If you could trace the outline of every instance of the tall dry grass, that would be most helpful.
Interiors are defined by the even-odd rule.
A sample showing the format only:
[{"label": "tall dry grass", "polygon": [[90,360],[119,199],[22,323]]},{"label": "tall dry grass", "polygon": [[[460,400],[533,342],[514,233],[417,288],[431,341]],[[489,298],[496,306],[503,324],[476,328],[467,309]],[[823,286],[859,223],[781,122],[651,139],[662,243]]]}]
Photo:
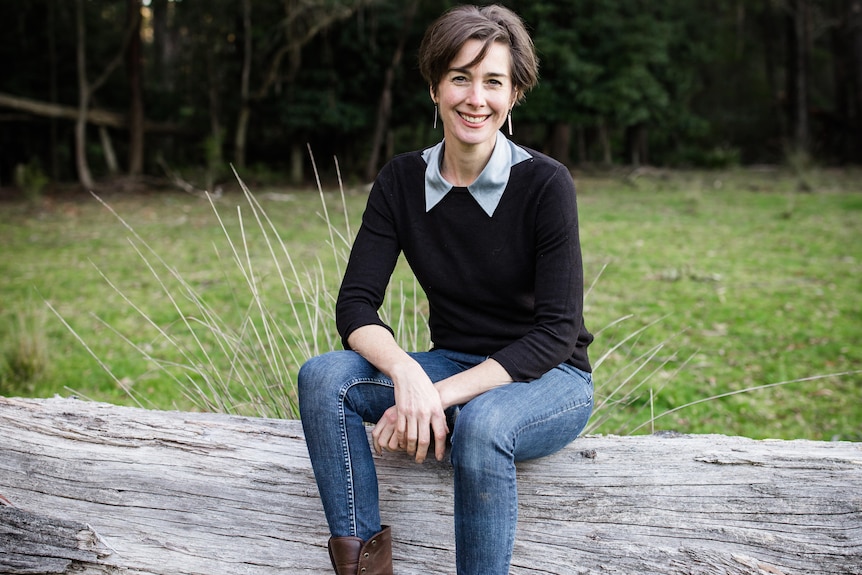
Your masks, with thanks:
[{"label": "tall dry grass", "polygon": [[[344,188],[339,174],[339,190],[344,223],[338,224],[331,215],[312,154],[313,164],[327,235],[324,239],[330,253],[326,263],[319,256],[314,262],[293,254],[258,199],[235,171],[246,204],[236,209],[236,226],[228,226],[216,200],[207,198],[224,240],[212,263],[224,270],[225,283],[231,287],[233,308],[216,307],[186,273],[173,267],[126,220],[101,198],[96,197],[129,231],[129,243],[144,272],[152,278],[173,309],[174,319],[166,324],[155,319],[104,272],[100,271],[102,277],[139,318],[141,327],[154,331],[158,342],[141,343],[134,333],[123,332],[104,321],[103,326],[153,366],[151,376],[169,379],[197,409],[235,414],[282,418],[298,418],[295,385],[297,371],[306,359],[339,346],[333,320],[336,292],[353,239]],[[632,329],[594,360],[596,407],[586,433],[634,433],[654,429],[655,421],[691,406],[736,394],[844,374],[832,374],[766,384],[702,398],[657,414],[654,400],[695,355],[679,356],[672,337],[656,345],[643,343],[641,337],[662,320]],[[428,349],[430,342],[421,292],[414,279],[411,286],[398,281],[391,287],[381,311],[404,349]],[[116,375],[54,307],[47,304],[109,375],[141,406],[149,407],[149,399]],[[626,315],[595,331],[597,338],[624,325],[633,317]],[[600,282],[602,269],[586,291],[586,299]]]}]

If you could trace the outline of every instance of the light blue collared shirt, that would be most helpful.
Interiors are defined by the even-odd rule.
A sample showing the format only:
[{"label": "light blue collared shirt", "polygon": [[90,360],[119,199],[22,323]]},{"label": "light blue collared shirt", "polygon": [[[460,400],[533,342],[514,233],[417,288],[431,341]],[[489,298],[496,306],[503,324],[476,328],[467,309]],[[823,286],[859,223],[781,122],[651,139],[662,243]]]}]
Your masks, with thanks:
[{"label": "light blue collared shirt", "polygon": [[[496,209],[508,183],[511,167],[533,157],[528,152],[513,143],[498,130],[495,146],[489,161],[477,179],[466,188],[490,218]],[[444,179],[440,171],[440,165],[443,152],[444,140],[433,147],[425,150],[422,156],[427,165],[425,173],[425,203],[427,212],[443,199],[454,186]]]}]

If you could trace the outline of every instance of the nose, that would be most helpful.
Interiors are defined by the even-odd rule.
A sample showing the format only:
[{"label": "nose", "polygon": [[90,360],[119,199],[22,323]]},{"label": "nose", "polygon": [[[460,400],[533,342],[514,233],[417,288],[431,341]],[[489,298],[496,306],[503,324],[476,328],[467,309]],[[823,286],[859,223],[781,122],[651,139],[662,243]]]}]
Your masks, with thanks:
[{"label": "nose", "polygon": [[485,101],[484,89],[480,83],[474,83],[470,88],[467,97],[467,103],[472,106],[477,107],[481,107],[484,105]]}]

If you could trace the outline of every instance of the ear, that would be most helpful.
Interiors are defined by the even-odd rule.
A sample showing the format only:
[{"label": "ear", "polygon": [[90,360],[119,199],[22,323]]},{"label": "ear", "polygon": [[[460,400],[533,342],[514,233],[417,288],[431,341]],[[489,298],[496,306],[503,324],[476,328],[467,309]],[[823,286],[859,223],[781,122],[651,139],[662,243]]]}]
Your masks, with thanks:
[{"label": "ear", "polygon": [[436,105],[437,104],[437,100],[436,87],[432,85],[429,85],[429,91],[431,98],[432,102]]},{"label": "ear", "polygon": [[516,89],[513,92],[512,98],[510,104],[510,110],[513,109],[520,99],[521,95],[520,91]]}]

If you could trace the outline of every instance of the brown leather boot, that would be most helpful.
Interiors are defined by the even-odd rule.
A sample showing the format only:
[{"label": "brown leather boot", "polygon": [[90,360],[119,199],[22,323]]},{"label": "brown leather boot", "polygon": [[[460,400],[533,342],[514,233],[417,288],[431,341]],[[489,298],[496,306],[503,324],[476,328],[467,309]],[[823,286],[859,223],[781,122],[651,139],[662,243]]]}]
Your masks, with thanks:
[{"label": "brown leather boot", "polygon": [[332,565],[337,575],[393,575],[390,526],[384,526],[380,532],[364,542],[359,537],[331,537],[328,544],[329,553]]}]

